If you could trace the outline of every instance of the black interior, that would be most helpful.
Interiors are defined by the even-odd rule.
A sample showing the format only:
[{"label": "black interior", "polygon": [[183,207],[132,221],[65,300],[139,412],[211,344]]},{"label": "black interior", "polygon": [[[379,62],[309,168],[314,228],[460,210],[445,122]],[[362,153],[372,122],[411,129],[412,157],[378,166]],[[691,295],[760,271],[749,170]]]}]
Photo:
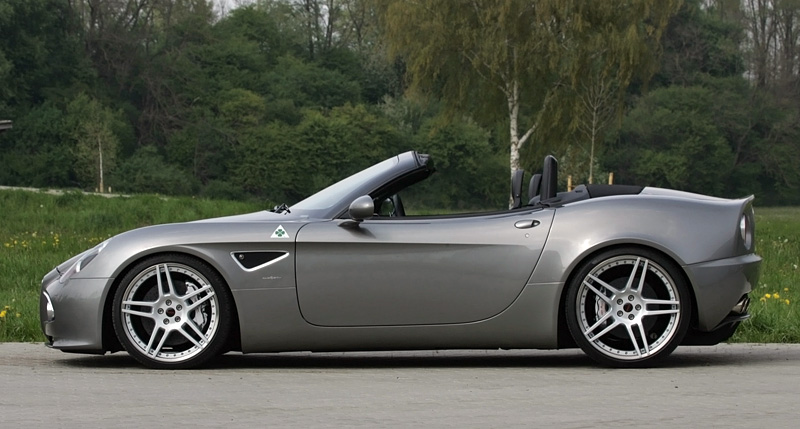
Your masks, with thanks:
[{"label": "black interior", "polygon": [[528,199],[529,201],[540,194],[540,190],[542,175],[543,174],[537,173],[533,175],[529,184],[528,195]]},{"label": "black interior", "polygon": [[[644,188],[642,186],[622,185],[593,184],[576,186],[571,192],[558,192],[558,160],[551,155],[547,155],[544,160],[541,174],[534,174],[529,184],[528,195],[529,200],[526,206],[558,206],[573,202],[591,198],[596,198],[620,195],[633,195],[641,193]],[[517,203],[517,186],[521,186],[523,172],[516,170],[512,180],[512,195],[514,199],[514,208],[521,207]]]},{"label": "black interior", "polygon": [[523,203],[522,196],[522,187],[524,179],[524,170],[518,169],[513,172],[512,178],[511,189],[512,195],[512,209],[515,209],[521,207]]}]

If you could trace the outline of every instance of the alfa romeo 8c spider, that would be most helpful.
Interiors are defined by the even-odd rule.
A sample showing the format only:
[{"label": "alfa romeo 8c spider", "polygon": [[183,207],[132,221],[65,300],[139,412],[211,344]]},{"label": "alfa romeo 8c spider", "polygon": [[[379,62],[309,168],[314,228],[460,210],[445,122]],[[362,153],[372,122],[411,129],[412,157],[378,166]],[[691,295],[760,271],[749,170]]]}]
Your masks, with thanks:
[{"label": "alfa romeo 8c spider", "polygon": [[599,364],[617,367],[657,366],[680,345],[712,345],[728,339],[748,316],[749,293],[757,282],[761,259],[755,252],[753,197],[733,200],[653,187],[589,184],[559,193],[556,158],[546,157],[541,171],[524,184],[521,170],[512,176],[512,208],[490,212],[415,216],[403,196],[436,170],[430,156],[411,151],[394,156],[340,181],[289,207],[282,205],[273,210],[191,222],[144,227],[120,234],[60,264],[43,278],[40,303],[41,324],[48,346],[67,352],[100,354],[124,350],[148,368],[195,368],[228,351],[258,352],[465,349],[550,349],[579,347]]}]

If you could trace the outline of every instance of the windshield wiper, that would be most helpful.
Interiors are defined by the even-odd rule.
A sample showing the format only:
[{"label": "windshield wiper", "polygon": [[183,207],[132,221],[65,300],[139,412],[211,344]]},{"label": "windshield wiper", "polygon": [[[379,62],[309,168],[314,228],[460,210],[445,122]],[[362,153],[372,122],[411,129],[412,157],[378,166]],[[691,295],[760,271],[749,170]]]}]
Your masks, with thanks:
[{"label": "windshield wiper", "polygon": [[269,211],[280,214],[281,213],[291,213],[289,206],[284,203],[284,204],[279,205],[275,206],[272,210]]}]

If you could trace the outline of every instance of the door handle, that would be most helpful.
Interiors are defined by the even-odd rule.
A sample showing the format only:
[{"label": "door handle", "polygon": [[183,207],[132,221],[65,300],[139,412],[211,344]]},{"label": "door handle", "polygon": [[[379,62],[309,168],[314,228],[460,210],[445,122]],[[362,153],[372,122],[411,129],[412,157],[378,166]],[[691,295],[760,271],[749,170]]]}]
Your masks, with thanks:
[{"label": "door handle", "polygon": [[537,220],[521,220],[516,222],[515,222],[514,226],[519,229],[526,229],[538,226],[541,222]]}]

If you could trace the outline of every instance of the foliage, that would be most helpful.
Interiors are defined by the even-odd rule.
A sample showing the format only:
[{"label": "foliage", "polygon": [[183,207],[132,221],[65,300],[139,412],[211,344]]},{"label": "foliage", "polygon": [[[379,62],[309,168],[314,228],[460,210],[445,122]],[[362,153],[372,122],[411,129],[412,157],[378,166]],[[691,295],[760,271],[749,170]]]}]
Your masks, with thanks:
[{"label": "foliage", "polygon": [[[346,0],[259,0],[217,15],[206,0],[120,1],[74,0],[5,0],[0,3],[0,120],[11,119],[15,128],[0,134],[0,184],[22,186],[99,188],[99,149],[90,138],[103,135],[106,181],[115,190],[256,198],[292,202],[370,163],[408,148],[432,153],[440,168],[424,198],[432,208],[494,206],[499,195],[507,194],[508,179],[498,174],[497,163],[509,156],[510,142],[523,147],[518,165],[534,171],[545,153],[555,153],[577,183],[612,170],[622,182],[643,182],[732,196],[756,193],[760,201],[776,204],[800,204],[800,106],[796,1],[686,0],[682,1],[578,2],[571,0],[465,2]],[[655,118],[682,128],[669,129]]]},{"label": "foliage", "polygon": [[660,70],[654,75],[651,85],[656,86],[678,85],[683,86],[697,84],[697,80],[704,76],[719,77],[741,76],[744,71],[744,59],[740,50],[744,35],[741,27],[722,20],[702,9],[700,1],[690,0],[685,2],[679,11],[670,21],[663,38],[663,51]]},{"label": "foliage", "polygon": [[75,171],[81,184],[84,188],[94,186],[101,192],[105,192],[104,177],[115,167],[118,149],[119,141],[113,130],[115,121],[121,126],[125,126],[114,112],[103,106],[95,99],[90,98],[82,93],[67,105],[67,115],[65,119],[70,139],[73,144],[71,148],[76,164]]},{"label": "foliage", "polygon": [[62,143],[69,140],[68,130],[65,126],[64,112],[51,102],[46,102],[41,105],[33,108],[15,121],[14,128],[0,135],[0,164],[4,166],[0,171],[0,183],[19,186],[53,187],[67,187],[75,185],[73,168],[74,158],[69,146]]},{"label": "foliage", "polygon": [[77,31],[78,23],[67,2],[59,0],[4,0],[0,6],[0,118],[19,114],[48,100],[54,100],[70,94],[73,86],[90,79],[91,72],[82,52],[81,39]]},{"label": "foliage", "polygon": [[768,204],[797,202],[800,182],[800,173],[789,165],[800,165],[800,155],[796,151],[796,139],[777,137],[776,132],[800,137],[796,111],[782,110],[754,91],[740,77],[720,78],[705,78],[700,80],[701,85],[686,87],[673,86],[654,90],[640,99],[624,120],[617,139],[608,143],[606,163],[623,182],[673,188],[728,197],[738,197],[749,194],[764,195],[764,191],[777,184],[779,200],[766,197],[764,203]]},{"label": "foliage", "polygon": [[724,180],[730,172],[733,154],[715,121],[713,114],[714,92],[701,87],[678,88],[672,87],[653,91],[643,98],[626,118],[621,130],[618,145],[625,149],[615,148],[620,160],[616,164],[621,177],[630,182],[645,185],[681,189],[701,193],[718,195],[723,192]]},{"label": "foliage", "polygon": [[118,167],[111,177],[110,183],[114,191],[125,193],[157,193],[167,195],[188,195],[194,193],[200,185],[191,176],[180,167],[166,163],[155,146],[144,146],[128,159],[126,163]]},{"label": "foliage", "polygon": [[382,16],[391,48],[406,61],[414,87],[441,98],[449,105],[460,111],[469,111],[478,119],[496,121],[504,116],[509,125],[510,143],[510,167],[512,172],[520,166],[519,151],[534,132],[554,140],[563,133],[564,123],[574,127],[569,120],[580,103],[572,93],[590,75],[615,80],[620,95],[634,76],[650,76],[658,40],[671,15],[677,10],[678,1],[638,1],[623,4],[604,2],[578,2],[551,0],[534,2],[512,1],[475,1],[465,7],[463,3],[430,1],[410,2],[398,1],[385,2]]},{"label": "foliage", "polygon": [[[329,185],[378,161],[410,148],[404,147],[397,132],[385,119],[370,112],[362,105],[346,105],[334,108],[328,113],[310,110],[303,111],[303,118],[295,129],[279,123],[272,123],[254,130],[252,135],[244,137],[237,148],[239,163],[235,169],[237,181],[243,184],[246,190],[272,200],[294,203]],[[357,153],[358,157],[351,156]]]},{"label": "foliage", "polygon": [[510,194],[503,155],[495,152],[492,147],[489,134],[474,123],[467,121],[445,121],[440,117],[425,121],[415,139],[415,145],[421,152],[430,154],[433,158],[436,171],[433,176],[418,186],[410,196],[403,192],[404,201],[407,208],[422,207],[432,209],[464,211],[485,211],[502,209],[507,202],[507,195]]}]

